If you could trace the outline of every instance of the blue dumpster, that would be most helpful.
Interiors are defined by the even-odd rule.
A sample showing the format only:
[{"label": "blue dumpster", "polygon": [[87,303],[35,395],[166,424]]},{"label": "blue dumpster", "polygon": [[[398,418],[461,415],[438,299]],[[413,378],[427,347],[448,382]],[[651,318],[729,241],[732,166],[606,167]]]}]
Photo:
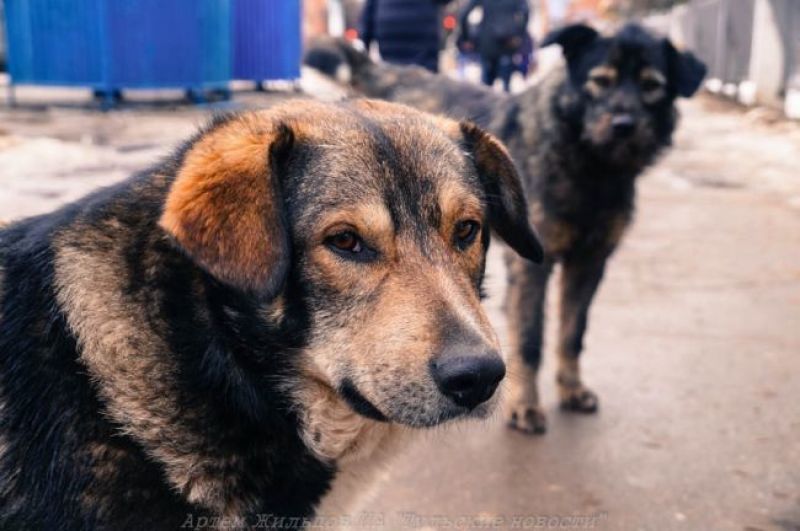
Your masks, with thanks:
[{"label": "blue dumpster", "polygon": [[7,24],[8,64],[12,83],[76,86],[87,86],[99,91],[110,92],[126,88],[183,88],[191,90],[226,89],[231,73],[231,5],[229,0],[5,0]]},{"label": "blue dumpster", "polygon": [[301,0],[233,0],[233,78],[258,82],[266,80],[297,80],[300,76],[300,69],[302,49],[301,40]]}]

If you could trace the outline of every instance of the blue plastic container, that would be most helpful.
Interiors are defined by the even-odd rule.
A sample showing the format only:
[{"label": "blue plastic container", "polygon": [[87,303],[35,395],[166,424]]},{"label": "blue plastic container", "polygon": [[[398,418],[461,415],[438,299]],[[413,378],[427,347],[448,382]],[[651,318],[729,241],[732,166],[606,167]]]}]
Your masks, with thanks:
[{"label": "blue plastic container", "polygon": [[297,80],[300,76],[300,69],[302,49],[301,38],[301,0],[233,0],[233,78],[260,82],[266,80]]},{"label": "blue plastic container", "polygon": [[8,65],[12,83],[75,86],[85,86],[109,92],[126,88],[182,88],[194,90],[226,89],[231,74],[231,0],[5,0],[8,40]]},{"label": "blue plastic container", "polygon": [[65,85],[87,85],[100,87],[104,83],[103,60],[103,31],[97,5],[99,0],[7,0],[5,4],[8,52],[8,67],[12,83],[23,83]]}]

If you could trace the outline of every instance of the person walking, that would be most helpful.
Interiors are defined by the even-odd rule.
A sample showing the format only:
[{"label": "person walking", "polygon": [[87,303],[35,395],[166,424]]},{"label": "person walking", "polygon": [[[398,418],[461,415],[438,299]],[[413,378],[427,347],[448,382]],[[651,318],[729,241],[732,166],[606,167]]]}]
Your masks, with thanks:
[{"label": "person walking", "polygon": [[[527,29],[530,12],[528,0],[470,0],[460,14],[460,48],[476,48],[481,58],[482,80],[485,85],[492,86],[498,77],[502,80],[504,90],[509,93],[511,76],[515,69],[514,56],[520,54],[528,34]],[[468,17],[472,11],[478,7],[482,8],[483,14],[481,22],[477,27],[476,35],[471,34]]]},{"label": "person walking", "polygon": [[440,9],[451,0],[367,0],[362,13],[361,22],[361,37],[368,51],[373,42],[377,41],[382,59],[388,62],[399,64],[414,64],[422,66],[433,72],[438,72],[440,41]]}]

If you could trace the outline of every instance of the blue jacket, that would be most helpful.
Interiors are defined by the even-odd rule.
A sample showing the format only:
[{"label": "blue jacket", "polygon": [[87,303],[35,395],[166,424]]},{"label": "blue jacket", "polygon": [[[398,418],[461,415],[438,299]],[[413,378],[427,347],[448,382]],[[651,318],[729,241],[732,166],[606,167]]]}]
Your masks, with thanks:
[{"label": "blue jacket", "polygon": [[440,41],[440,7],[451,0],[367,0],[362,14],[361,25],[361,37],[367,47],[374,41],[378,42],[382,58],[388,62],[403,64],[417,64],[434,71],[438,71],[438,60]]}]

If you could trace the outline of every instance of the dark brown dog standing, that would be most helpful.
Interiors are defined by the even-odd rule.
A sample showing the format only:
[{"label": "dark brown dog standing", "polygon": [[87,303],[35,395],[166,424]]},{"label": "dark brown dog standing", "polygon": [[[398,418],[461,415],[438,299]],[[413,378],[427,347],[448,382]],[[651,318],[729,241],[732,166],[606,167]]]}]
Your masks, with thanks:
[{"label": "dark brown dog standing", "polygon": [[299,100],[271,110],[221,118],[196,136],[171,159],[120,184],[47,215],[21,220],[0,231],[0,528],[48,530],[222,528],[297,528],[316,511],[340,513],[371,472],[415,430],[459,417],[486,417],[495,405],[494,392],[505,371],[495,335],[478,301],[491,227],[524,257],[541,260],[542,250],[531,228],[518,176],[503,146],[473,125],[429,116],[399,105],[365,101],[334,106]]},{"label": "dark brown dog standing", "polygon": [[509,413],[510,426],[526,432],[544,433],[547,421],[540,405],[536,380],[541,358],[546,284],[555,263],[562,264],[560,330],[557,348],[559,360],[557,379],[561,406],[568,410],[591,413],[598,408],[598,398],[582,381],[579,365],[590,305],[608,261],[634,215],[635,179],[669,143],[677,121],[676,98],[692,96],[705,76],[705,67],[688,52],[678,52],[668,40],[655,37],[637,25],[628,25],[609,38],[584,25],[573,25],[553,32],[542,45],[561,44],[567,65],[518,95],[508,96],[414,68],[377,64],[345,43],[327,41],[310,48],[306,62],[328,74],[341,74],[343,65],[350,67],[350,84],[364,95],[407,103],[421,109],[473,120],[489,129],[506,144],[522,176],[533,220],[542,236],[547,256],[543,268],[509,256],[509,287],[506,301],[517,376]]}]

